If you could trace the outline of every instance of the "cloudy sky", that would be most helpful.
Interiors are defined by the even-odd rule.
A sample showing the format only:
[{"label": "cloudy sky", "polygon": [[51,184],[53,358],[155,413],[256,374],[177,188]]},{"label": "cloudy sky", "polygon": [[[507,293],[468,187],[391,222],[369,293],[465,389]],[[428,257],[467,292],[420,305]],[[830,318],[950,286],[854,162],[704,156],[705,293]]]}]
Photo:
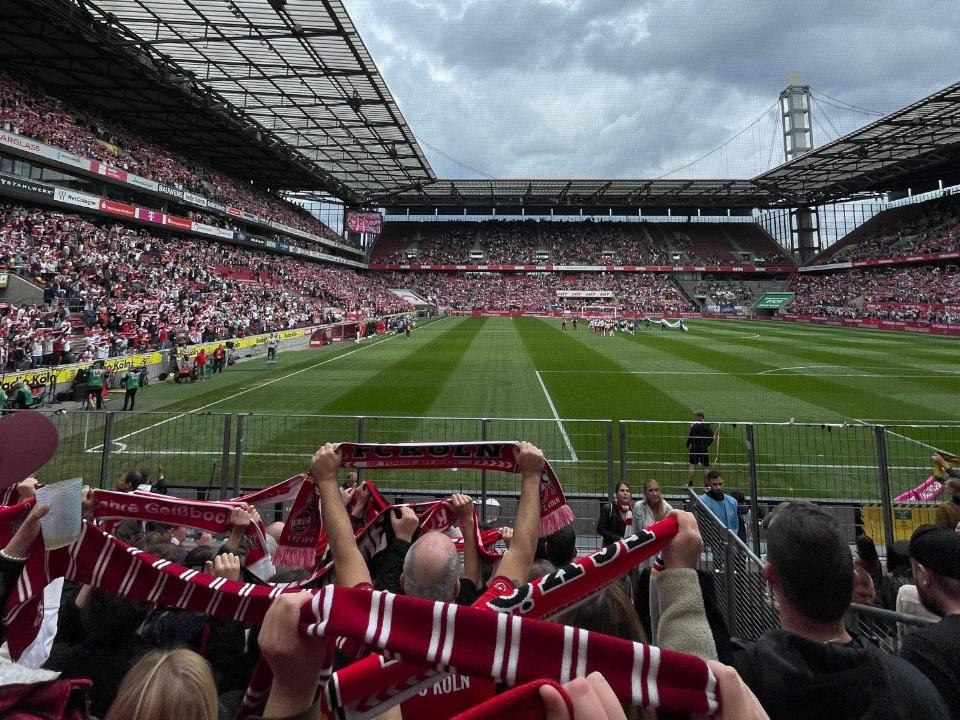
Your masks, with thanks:
[{"label": "cloudy sky", "polygon": [[[790,70],[798,70],[815,92],[815,143],[821,144],[876,117],[835,107],[848,104],[887,113],[959,79],[957,59],[960,36],[960,3],[953,0],[519,0],[343,0],[353,20],[438,177],[500,177],[545,178],[749,177],[783,160],[774,104]],[[742,131],[729,145],[687,168],[681,169]]]}]

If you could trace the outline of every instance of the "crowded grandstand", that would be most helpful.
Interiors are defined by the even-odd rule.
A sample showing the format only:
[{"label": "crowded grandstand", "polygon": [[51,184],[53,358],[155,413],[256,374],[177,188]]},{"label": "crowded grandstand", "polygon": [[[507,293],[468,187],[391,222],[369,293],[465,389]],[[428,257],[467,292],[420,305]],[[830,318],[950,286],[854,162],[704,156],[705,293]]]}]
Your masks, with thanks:
[{"label": "crowded grandstand", "polygon": [[[786,158],[750,178],[516,179],[438,178],[342,2],[283,0],[0,0],[8,25],[0,40],[0,630],[0,717],[122,720],[381,718],[387,720],[722,718],[960,718],[960,457],[953,414],[930,420],[952,398],[960,317],[960,84],[949,85],[815,147],[810,137],[811,89],[792,76],[771,115]],[[846,376],[869,409],[837,408],[824,398],[844,397]],[[828,236],[826,209],[855,221]],[[723,415],[762,405],[778,419]],[[467,402],[496,396],[504,416]],[[914,350],[931,365],[909,367]],[[921,334],[941,344],[913,347]]]}]

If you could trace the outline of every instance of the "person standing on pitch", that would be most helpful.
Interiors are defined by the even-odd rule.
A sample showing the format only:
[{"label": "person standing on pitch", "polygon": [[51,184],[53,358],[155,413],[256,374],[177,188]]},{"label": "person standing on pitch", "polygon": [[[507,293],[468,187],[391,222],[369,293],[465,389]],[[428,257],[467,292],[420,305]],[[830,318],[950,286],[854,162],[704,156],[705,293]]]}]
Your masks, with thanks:
[{"label": "person standing on pitch", "polygon": [[267,341],[267,362],[272,363],[276,361],[278,344],[278,339],[276,334],[271,334]]},{"label": "person standing on pitch", "polygon": [[141,377],[138,369],[129,369],[122,380],[121,383],[125,390],[124,402],[122,410],[125,411],[129,410],[133,412],[137,390],[140,386],[141,382]]},{"label": "person standing on pitch", "polygon": [[704,412],[699,410],[694,413],[694,420],[690,427],[686,443],[686,447],[688,451],[688,486],[692,487],[694,483],[697,464],[702,465],[705,475],[710,467],[709,449],[715,438],[715,433],[710,424],[705,421]]}]

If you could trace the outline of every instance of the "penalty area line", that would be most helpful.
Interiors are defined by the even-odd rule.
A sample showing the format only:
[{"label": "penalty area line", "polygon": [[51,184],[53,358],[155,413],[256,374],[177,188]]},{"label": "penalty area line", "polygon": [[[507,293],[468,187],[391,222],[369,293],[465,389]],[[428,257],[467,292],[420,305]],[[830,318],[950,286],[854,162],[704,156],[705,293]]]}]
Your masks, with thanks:
[{"label": "penalty area line", "polygon": [[539,371],[535,369],[535,374],[559,429],[564,442],[570,454],[572,462],[578,462],[578,457],[555,406],[551,396],[547,389]]}]

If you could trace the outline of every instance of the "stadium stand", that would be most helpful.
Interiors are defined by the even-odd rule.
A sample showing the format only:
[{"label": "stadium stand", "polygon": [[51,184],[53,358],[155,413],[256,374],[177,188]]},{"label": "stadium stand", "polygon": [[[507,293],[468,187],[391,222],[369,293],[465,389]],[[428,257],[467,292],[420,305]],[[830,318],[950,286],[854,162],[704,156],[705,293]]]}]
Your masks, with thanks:
[{"label": "stadium stand", "polygon": [[877,215],[861,225],[815,259],[812,264],[819,265],[831,263],[864,261],[952,252],[960,248],[960,196],[949,195],[937,199],[891,209]]},{"label": "stadium stand", "polygon": [[749,266],[770,263],[791,267],[795,262],[760,227],[751,223],[656,223],[528,221],[490,220],[479,222],[386,222],[384,234],[372,250],[370,261],[380,263],[401,263],[410,262],[443,264],[473,262],[495,264],[552,263],[562,265],[641,265],[712,264]]},{"label": "stadium stand", "polygon": [[[324,322],[331,310],[379,314],[409,309],[378,277],[293,258],[238,248],[228,244],[173,237],[160,238],[143,229],[48,210],[10,205],[0,208],[0,267],[26,278],[43,288],[46,306],[30,308],[9,304],[0,305],[0,331],[7,367],[23,367],[36,340],[71,340],[77,359],[96,359],[98,351],[104,357],[134,349],[156,348],[169,343],[221,339]],[[54,363],[53,349],[45,355],[45,364]]]},{"label": "stadium stand", "polygon": [[[234,204],[247,211],[341,243],[347,241],[300,206],[259,190],[248,183],[186,158],[170,148],[163,147],[91,110],[80,108],[51,96],[42,86],[0,72],[0,126],[4,131],[29,137],[91,159],[99,160],[131,173],[221,202]],[[212,215],[204,214],[205,219],[200,222],[212,219]],[[222,225],[221,219],[211,224]]]},{"label": "stadium stand", "polygon": [[953,324],[960,322],[960,275],[955,267],[942,267],[925,265],[917,267],[859,270],[817,275],[803,274],[798,276],[792,289],[797,293],[787,310],[792,314],[850,318],[873,318],[895,320],[915,320]]},{"label": "stadium stand", "polygon": [[[482,273],[396,272],[385,274],[388,285],[408,287],[437,306],[460,310],[520,311],[539,312],[579,307],[587,302],[599,302],[631,312],[670,313],[691,311],[695,308],[667,275],[644,273],[631,274],[563,273]],[[564,299],[556,294],[562,290],[581,291],[597,291],[604,300],[590,300],[586,298]]]}]

